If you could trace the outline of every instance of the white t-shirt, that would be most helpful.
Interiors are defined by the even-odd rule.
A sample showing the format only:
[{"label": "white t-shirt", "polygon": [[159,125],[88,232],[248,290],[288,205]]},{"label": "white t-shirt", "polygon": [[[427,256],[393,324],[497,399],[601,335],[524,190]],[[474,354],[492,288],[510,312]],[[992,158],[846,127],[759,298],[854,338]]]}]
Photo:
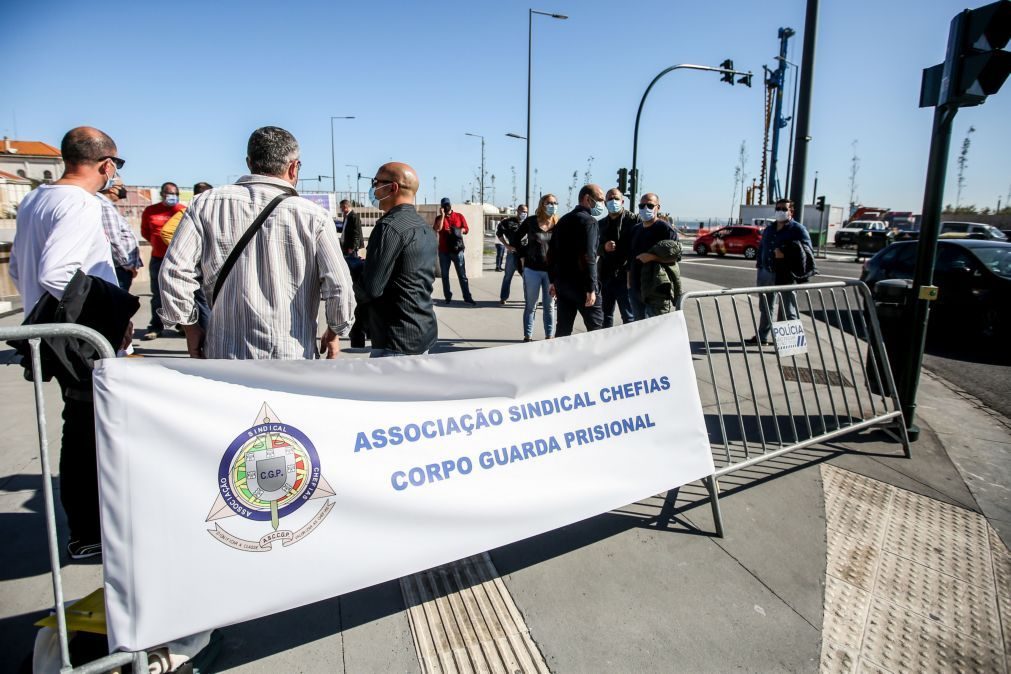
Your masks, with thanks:
[{"label": "white t-shirt", "polygon": [[62,299],[63,291],[77,269],[115,284],[117,280],[111,256],[111,247],[101,222],[101,206],[96,196],[77,186],[69,185],[42,185],[28,194],[19,205],[9,270],[23,300],[26,314],[30,312],[45,292]]}]

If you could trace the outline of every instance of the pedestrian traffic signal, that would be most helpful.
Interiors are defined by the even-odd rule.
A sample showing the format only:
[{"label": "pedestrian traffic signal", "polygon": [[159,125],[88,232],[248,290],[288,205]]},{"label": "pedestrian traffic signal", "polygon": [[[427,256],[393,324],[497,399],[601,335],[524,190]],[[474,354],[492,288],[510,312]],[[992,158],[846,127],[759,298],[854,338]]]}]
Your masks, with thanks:
[{"label": "pedestrian traffic signal", "polygon": [[945,63],[924,70],[920,107],[945,105],[958,107],[975,106],[983,103],[989,95],[997,93],[1011,72],[1011,53],[1003,50],[1011,37],[1011,0],[1002,0],[974,10],[965,10],[954,17],[949,30],[948,48]]},{"label": "pedestrian traffic signal", "polygon": [[618,179],[617,184],[620,191],[623,195],[628,193],[628,170],[625,168],[620,168],[617,172]]},{"label": "pedestrian traffic signal", "polygon": [[[734,64],[731,59],[727,59],[720,64],[720,69],[727,71],[734,71]],[[734,72],[724,72],[721,77],[721,81],[734,85]]]},{"label": "pedestrian traffic signal", "polygon": [[818,196],[816,203],[816,207],[818,211],[824,211],[825,207],[825,196]]}]

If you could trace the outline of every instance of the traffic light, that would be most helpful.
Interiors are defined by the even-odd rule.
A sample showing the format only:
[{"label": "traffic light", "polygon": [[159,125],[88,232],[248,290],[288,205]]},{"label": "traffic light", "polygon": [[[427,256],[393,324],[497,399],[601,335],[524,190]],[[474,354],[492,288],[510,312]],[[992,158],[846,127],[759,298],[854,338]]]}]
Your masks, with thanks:
[{"label": "traffic light", "polygon": [[825,207],[825,196],[818,196],[816,203],[816,209],[819,211],[824,211]]},{"label": "traffic light", "polygon": [[617,184],[619,189],[622,194],[627,194],[628,190],[628,169],[624,168],[620,168],[617,172],[618,179]]},{"label": "traffic light", "polygon": [[751,88],[752,84],[752,80],[753,74],[749,72],[741,76],[741,78],[737,80],[737,83],[743,84],[749,88]]},{"label": "traffic light", "polygon": [[997,93],[1011,72],[1011,53],[1003,50],[1011,37],[1011,0],[1002,0],[974,10],[964,10],[952,19],[945,62],[924,70],[921,91],[920,107],[948,105],[958,107],[976,106],[983,103],[989,95]]},{"label": "traffic light", "polygon": [[[734,71],[734,64],[731,59],[727,59],[720,64],[720,69],[727,71]],[[721,77],[721,81],[734,85],[734,72],[724,72]]]}]

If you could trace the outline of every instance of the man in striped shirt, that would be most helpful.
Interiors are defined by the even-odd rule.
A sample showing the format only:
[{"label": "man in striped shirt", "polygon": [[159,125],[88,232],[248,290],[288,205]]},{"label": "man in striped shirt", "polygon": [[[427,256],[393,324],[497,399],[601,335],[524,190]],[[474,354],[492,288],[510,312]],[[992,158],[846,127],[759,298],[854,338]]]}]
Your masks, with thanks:
[{"label": "man in striped shirt", "polygon": [[117,177],[107,189],[100,190],[97,194],[102,206],[102,222],[106,235],[110,241],[112,256],[119,285],[124,290],[129,291],[133,278],[137,276],[139,268],[143,266],[137,238],[129,224],[116,208],[114,204],[127,197],[127,193],[121,179]]},{"label": "man in striped shirt", "polygon": [[[300,166],[298,143],[290,133],[278,127],[264,127],[253,132],[248,142],[247,163],[251,174],[241,177],[234,185],[222,186],[195,197],[186,211],[166,255],[161,272],[162,318],[168,325],[182,325],[186,333],[188,352],[196,358],[253,359],[312,359],[320,353],[331,359],[339,354],[339,337],[351,328],[355,304],[350,276],[331,217],[322,207],[298,196],[295,190]],[[242,235],[268,203],[281,193],[293,195],[280,202],[240,255],[216,298],[212,295],[223,264]],[[194,294],[202,279],[203,289],[213,308],[206,332],[198,325]],[[317,317],[321,300],[325,305],[326,329],[316,349]]]}]

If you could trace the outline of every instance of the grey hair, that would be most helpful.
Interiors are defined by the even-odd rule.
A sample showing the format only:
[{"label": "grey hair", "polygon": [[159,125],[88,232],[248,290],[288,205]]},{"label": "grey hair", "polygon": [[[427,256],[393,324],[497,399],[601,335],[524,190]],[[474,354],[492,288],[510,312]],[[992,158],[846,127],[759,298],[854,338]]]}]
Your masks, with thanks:
[{"label": "grey hair", "polygon": [[254,173],[264,175],[277,176],[283,174],[289,164],[299,157],[299,148],[298,143],[292,134],[282,128],[273,126],[268,126],[257,129],[251,134],[247,146],[247,156],[250,170]]}]

